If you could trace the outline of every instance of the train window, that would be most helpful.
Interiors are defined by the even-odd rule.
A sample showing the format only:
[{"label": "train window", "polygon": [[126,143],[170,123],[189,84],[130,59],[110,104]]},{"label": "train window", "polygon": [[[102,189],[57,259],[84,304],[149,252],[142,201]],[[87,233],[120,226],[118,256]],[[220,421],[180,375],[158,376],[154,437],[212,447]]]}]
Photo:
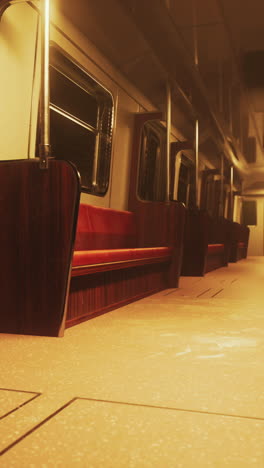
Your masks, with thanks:
[{"label": "train window", "polygon": [[149,121],[144,124],[142,132],[140,158],[138,188],[138,194],[141,199],[151,201],[164,201],[166,198],[166,154],[165,150],[166,140],[166,133],[164,128],[158,123],[154,121]]},{"label": "train window", "polygon": [[50,82],[50,128],[51,154],[57,159],[66,159],[71,161],[75,164],[81,175],[82,191],[98,195],[104,195],[108,189],[110,171],[112,140],[113,112],[113,99],[110,93],[78,66],[60,52],[55,47],[51,47]]},{"label": "train window", "polygon": [[82,122],[89,124],[94,128],[96,128],[97,122],[97,112],[98,104],[95,96],[91,95],[68,78],[56,69],[55,67],[51,66],[50,75],[50,90],[52,106],[52,111],[54,107],[58,109],[63,109],[65,113],[69,114]]},{"label": "train window", "polygon": [[242,223],[246,225],[257,225],[257,204],[255,200],[243,200],[242,205]]},{"label": "train window", "polygon": [[191,160],[183,154],[181,156],[181,161],[179,173],[178,185],[178,189],[177,200],[183,202],[187,207],[191,208],[195,207],[195,168]]},{"label": "train window", "polygon": [[217,174],[217,170],[205,170],[203,175],[202,192],[202,208],[206,210],[212,216],[220,216],[222,211],[221,204],[221,175]]}]

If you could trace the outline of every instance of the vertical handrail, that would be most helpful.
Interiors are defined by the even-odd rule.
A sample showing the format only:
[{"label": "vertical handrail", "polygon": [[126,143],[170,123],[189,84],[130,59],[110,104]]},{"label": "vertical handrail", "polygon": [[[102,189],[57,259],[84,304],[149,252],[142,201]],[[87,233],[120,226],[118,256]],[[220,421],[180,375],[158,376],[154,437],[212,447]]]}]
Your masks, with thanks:
[{"label": "vertical handrail", "polygon": [[[195,203],[197,208],[199,208],[199,195],[198,191],[199,173],[199,121],[197,118],[195,121]],[[193,39],[194,65],[198,70],[199,64],[198,40],[197,31],[197,4],[196,0],[192,0],[192,19]]]},{"label": "vertical handrail", "polygon": [[222,115],[224,110],[223,100],[224,92],[224,88],[223,90],[224,85],[223,80],[223,64],[221,60],[219,60],[218,63],[219,80],[218,84],[219,98],[218,100],[219,108],[220,115]]},{"label": "vertical handrail", "polygon": [[192,0],[192,13],[193,39],[194,59],[194,64],[198,69],[199,63],[198,45],[197,28],[197,5],[196,0]]},{"label": "vertical handrail", "polygon": [[27,156],[29,160],[30,158],[31,146],[32,124],[33,112],[34,92],[36,80],[37,68],[38,43],[39,43],[40,22],[40,17],[38,13],[37,26],[35,44],[34,63],[33,67],[32,84],[31,98],[30,111],[29,123],[28,136],[28,143]]},{"label": "vertical handrail", "polygon": [[233,164],[230,168],[230,218],[232,222],[233,220],[233,186],[234,172],[234,168]]},{"label": "vertical handrail", "polygon": [[50,0],[42,0],[41,25],[41,85],[40,110],[40,143],[39,147],[40,167],[42,169],[48,169],[48,158],[50,155],[50,112],[49,108],[50,104],[50,94],[49,71],[49,49],[50,27]]},{"label": "vertical handrail", "polygon": [[220,217],[223,217],[224,215],[224,155],[221,151],[220,158],[221,156],[221,169],[220,192],[220,208],[219,213]]},{"label": "vertical handrail", "polygon": [[171,126],[171,87],[169,82],[168,80],[166,84],[167,106],[166,118],[167,120],[166,124],[167,129],[166,150],[167,160],[166,171],[167,169],[166,182],[166,201],[169,202],[170,198],[170,148]]},{"label": "vertical handrail", "polygon": [[97,176],[98,170],[99,152],[99,148],[100,132],[101,126],[100,119],[101,109],[99,105],[97,109],[97,113],[96,130],[97,128],[96,135],[95,143],[94,160],[92,178],[92,184],[93,190],[96,190],[98,183]]},{"label": "vertical handrail", "polygon": [[199,172],[199,123],[198,119],[196,119],[195,124],[195,189],[196,207],[199,208],[198,197],[198,192]]}]

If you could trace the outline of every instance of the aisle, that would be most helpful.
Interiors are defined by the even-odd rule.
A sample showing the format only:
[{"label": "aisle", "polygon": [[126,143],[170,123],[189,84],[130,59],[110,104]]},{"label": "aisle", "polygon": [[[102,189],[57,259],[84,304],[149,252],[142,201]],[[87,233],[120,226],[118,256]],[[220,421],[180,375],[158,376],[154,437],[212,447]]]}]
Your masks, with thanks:
[{"label": "aisle", "polygon": [[64,339],[8,335],[0,335],[1,362],[0,367],[0,449],[3,453],[0,463],[0,467],[81,467],[110,468],[181,467],[185,468],[226,467],[264,467],[264,379],[263,372],[264,350],[264,258],[253,257],[210,273],[203,278],[182,278],[178,290],[167,290],[67,330]]}]

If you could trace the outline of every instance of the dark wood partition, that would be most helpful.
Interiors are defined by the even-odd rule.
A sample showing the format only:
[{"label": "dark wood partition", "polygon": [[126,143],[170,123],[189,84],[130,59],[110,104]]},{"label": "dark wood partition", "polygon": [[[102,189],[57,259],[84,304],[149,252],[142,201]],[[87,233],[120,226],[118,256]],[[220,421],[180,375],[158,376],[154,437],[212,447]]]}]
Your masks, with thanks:
[{"label": "dark wood partition", "polygon": [[229,221],[230,227],[230,242],[231,240],[229,262],[236,262],[242,259],[247,257],[248,244],[250,231],[248,226],[237,223],[238,222]]},{"label": "dark wood partition", "polygon": [[181,272],[183,257],[184,236],[187,211],[185,207],[182,203],[176,201],[170,203],[168,225],[169,223],[169,244],[174,247],[174,260],[171,266],[169,281],[169,287],[178,287],[179,280]]},{"label": "dark wood partition", "polygon": [[206,273],[215,269],[228,265],[228,261],[230,249],[230,229],[229,222],[223,218],[212,218],[205,210],[189,209],[186,214],[186,220],[184,238],[184,245],[182,271],[182,275],[187,276],[202,276]]},{"label": "dark wood partition", "polygon": [[66,161],[49,160],[49,170],[39,170],[39,159],[29,160],[5,161],[0,163],[0,205],[1,227],[0,241],[1,259],[0,277],[1,293],[0,332],[8,333],[57,336],[63,332],[63,324],[66,302],[79,202],[80,190],[79,176],[75,167]]},{"label": "dark wood partition", "polygon": [[185,208],[182,203],[174,202],[168,203],[168,204],[160,202],[139,202],[135,212],[138,235],[139,243],[139,247],[149,247],[168,246],[173,248],[173,258],[168,271],[167,286],[169,288],[178,286],[182,260],[183,248],[183,242],[185,218]]},{"label": "dark wood partition", "polygon": [[181,274],[185,276],[204,276],[206,269],[206,264],[207,250],[209,238],[208,236],[209,232],[209,222],[207,212],[196,209],[191,210],[189,209],[186,214],[186,220],[184,238],[183,261]]},{"label": "dark wood partition", "polygon": [[138,267],[124,268],[124,269],[99,272],[91,275],[76,277],[72,277],[71,282],[66,323],[67,328],[87,320],[120,307],[166,288],[168,283],[167,278],[168,264],[160,262],[155,264],[148,264]]},{"label": "dark wood partition", "polygon": [[177,287],[181,268],[185,217],[185,208],[182,203],[175,201],[146,201],[140,199],[137,192],[139,167],[140,163],[141,133],[145,122],[152,120],[162,120],[162,114],[158,112],[156,113],[135,114],[134,132],[132,152],[131,173],[129,199],[129,210],[135,213],[140,247],[145,247],[168,246],[173,247],[173,261],[171,262],[167,277],[167,287]]},{"label": "dark wood partition", "polygon": [[[220,267],[228,265],[230,253],[230,228],[229,221],[223,217],[212,217],[208,215],[209,219],[208,227],[209,227],[208,239],[209,245],[207,256],[206,271],[207,272]],[[214,252],[214,245],[218,245],[221,244],[225,247],[224,248],[223,252]]]}]

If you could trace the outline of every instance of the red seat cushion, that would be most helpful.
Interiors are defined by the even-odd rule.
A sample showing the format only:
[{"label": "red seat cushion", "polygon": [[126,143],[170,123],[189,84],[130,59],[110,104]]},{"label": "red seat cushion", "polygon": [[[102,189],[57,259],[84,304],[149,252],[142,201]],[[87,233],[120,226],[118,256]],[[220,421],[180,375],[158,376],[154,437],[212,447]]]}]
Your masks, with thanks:
[{"label": "red seat cushion", "polygon": [[134,214],[130,212],[98,207],[90,205],[80,204],[77,227],[75,246],[75,251],[86,250],[115,249],[132,248],[136,246],[136,235]]},{"label": "red seat cushion", "polygon": [[224,244],[209,244],[208,247],[208,253],[211,254],[223,253],[224,251]]},{"label": "red seat cushion", "polygon": [[168,247],[159,247],[155,248],[144,248],[122,249],[95,250],[77,251],[74,252],[73,261],[72,267],[88,265],[95,265],[108,263],[117,262],[145,259],[165,258],[170,256],[172,252],[172,248]]},{"label": "red seat cushion", "polygon": [[238,245],[239,248],[245,248],[246,246],[245,242],[239,242]]}]

